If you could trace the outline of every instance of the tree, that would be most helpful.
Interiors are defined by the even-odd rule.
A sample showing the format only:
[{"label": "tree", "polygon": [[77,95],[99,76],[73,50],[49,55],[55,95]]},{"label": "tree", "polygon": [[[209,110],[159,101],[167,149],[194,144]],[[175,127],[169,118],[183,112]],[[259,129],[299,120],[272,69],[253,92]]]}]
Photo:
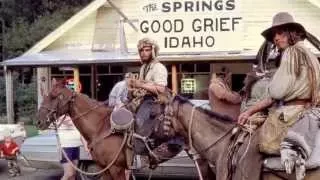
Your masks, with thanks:
[{"label": "tree", "polygon": [[40,0],[2,0],[3,4],[3,8],[0,9],[0,17],[4,18],[5,24],[5,37],[7,41],[4,46],[5,50],[5,59],[9,59],[20,55],[34,45],[38,41],[44,37],[89,3],[93,0],[89,0]]},{"label": "tree", "polygon": [[[37,42],[43,38],[90,2],[93,0],[0,0],[2,3],[2,8],[0,8],[0,18],[4,19],[5,25],[5,35],[6,43],[4,44],[5,54],[4,52],[5,59],[8,59],[16,57],[22,54],[30,48]],[[32,79],[30,83],[26,84],[21,81],[18,75],[14,75],[15,112],[16,117],[21,118],[33,119],[35,115],[37,101],[36,96],[36,86],[35,79]],[[4,116],[6,112],[5,83],[4,78],[0,75],[0,116]]]}]

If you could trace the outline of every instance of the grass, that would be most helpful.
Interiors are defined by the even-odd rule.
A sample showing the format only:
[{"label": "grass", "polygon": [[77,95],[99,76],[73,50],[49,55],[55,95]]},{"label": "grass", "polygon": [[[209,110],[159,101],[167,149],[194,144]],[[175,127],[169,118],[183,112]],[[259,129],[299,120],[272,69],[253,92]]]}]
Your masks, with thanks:
[{"label": "grass", "polygon": [[25,127],[27,133],[27,137],[30,137],[38,135],[38,129],[33,125],[27,125],[23,126]]}]

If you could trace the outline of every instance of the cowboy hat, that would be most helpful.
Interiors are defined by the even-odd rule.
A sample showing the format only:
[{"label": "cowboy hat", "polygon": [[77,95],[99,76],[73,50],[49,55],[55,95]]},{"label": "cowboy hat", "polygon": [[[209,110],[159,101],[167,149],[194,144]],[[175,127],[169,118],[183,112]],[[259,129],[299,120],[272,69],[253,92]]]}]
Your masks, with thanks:
[{"label": "cowboy hat", "polygon": [[266,40],[270,41],[271,43],[273,40],[273,30],[277,28],[281,28],[285,27],[290,29],[294,29],[298,31],[303,33],[303,37],[301,38],[305,38],[306,36],[306,31],[304,27],[299,23],[295,22],[293,16],[287,12],[279,12],[281,13],[277,13],[273,18],[272,26],[262,32],[262,36],[264,36]]}]

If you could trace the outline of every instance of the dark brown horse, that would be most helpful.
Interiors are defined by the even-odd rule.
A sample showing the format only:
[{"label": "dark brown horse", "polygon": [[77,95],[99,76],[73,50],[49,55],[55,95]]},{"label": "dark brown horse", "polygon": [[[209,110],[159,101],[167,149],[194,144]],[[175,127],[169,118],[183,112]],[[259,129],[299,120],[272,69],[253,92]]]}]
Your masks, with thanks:
[{"label": "dark brown horse", "polygon": [[[262,166],[263,156],[259,152],[257,147],[259,130],[244,139],[243,145],[239,148],[236,159],[233,159],[234,163],[230,166],[230,145],[233,140],[232,131],[237,125],[229,118],[207,110],[200,107],[196,107],[186,99],[179,96],[175,96],[170,106],[170,110],[167,112],[174,131],[178,133],[187,139],[189,139],[189,134],[191,134],[192,142],[189,141],[189,145],[191,144],[199,154],[215,167],[211,169],[216,173],[216,179],[221,180],[233,179],[238,180],[254,180],[261,179],[265,180],[290,179],[295,179],[295,173],[289,176],[282,172],[262,173]],[[305,179],[310,180],[316,180],[320,179],[320,168],[307,172]]]}]

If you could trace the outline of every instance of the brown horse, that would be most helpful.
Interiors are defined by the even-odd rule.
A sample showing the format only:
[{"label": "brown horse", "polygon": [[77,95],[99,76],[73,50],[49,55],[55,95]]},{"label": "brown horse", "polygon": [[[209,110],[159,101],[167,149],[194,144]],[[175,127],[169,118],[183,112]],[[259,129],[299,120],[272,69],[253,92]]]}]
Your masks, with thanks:
[{"label": "brown horse", "polygon": [[[237,152],[238,157],[235,160],[230,154],[230,144],[234,141],[233,136],[233,130],[237,125],[228,118],[212,111],[209,111],[200,107],[196,107],[186,99],[179,96],[175,96],[171,103],[169,110],[166,112],[168,116],[174,131],[178,133],[187,139],[189,139],[189,135],[191,135],[191,143],[189,140],[189,147],[190,143],[200,155],[213,165],[212,169],[216,174],[216,179],[221,180],[231,179],[240,180],[254,180],[261,179],[266,180],[295,179],[295,174],[288,175],[283,172],[268,172],[262,171],[262,167],[263,155],[259,153],[257,145],[259,130],[258,130],[245,138],[242,147],[241,145]],[[320,168],[307,172],[305,179],[308,180],[316,180],[320,179]],[[235,162],[231,164],[229,160]]]},{"label": "brown horse", "polygon": [[[113,109],[104,105],[81,94],[75,93],[66,88],[63,80],[58,82],[53,84],[52,88],[48,96],[44,97],[42,104],[38,112],[38,119],[37,124],[38,128],[43,130],[48,128],[50,124],[54,122],[57,117],[67,114],[71,117],[76,127],[89,144],[95,141],[95,142],[91,150],[91,155],[94,161],[102,168],[108,166],[112,161],[118,152],[120,151],[119,156],[109,169],[102,174],[103,179],[125,180],[125,172],[126,164],[125,151],[120,148],[124,137],[120,135],[111,135],[106,138],[104,138],[108,129],[110,129],[110,123],[109,118]],[[99,142],[95,140],[100,139]]]}]

